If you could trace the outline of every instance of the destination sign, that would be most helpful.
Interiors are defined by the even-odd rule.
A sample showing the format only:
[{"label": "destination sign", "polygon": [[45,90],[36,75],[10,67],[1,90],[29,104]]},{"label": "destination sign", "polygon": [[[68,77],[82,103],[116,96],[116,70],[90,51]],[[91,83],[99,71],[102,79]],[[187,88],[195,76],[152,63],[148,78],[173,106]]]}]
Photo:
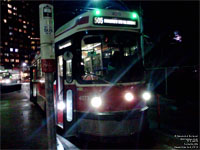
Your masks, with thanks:
[{"label": "destination sign", "polygon": [[100,17],[94,17],[93,19],[93,23],[99,25],[103,25],[118,26],[129,26],[136,27],[137,25],[137,21],[135,20],[124,19],[118,18]]}]

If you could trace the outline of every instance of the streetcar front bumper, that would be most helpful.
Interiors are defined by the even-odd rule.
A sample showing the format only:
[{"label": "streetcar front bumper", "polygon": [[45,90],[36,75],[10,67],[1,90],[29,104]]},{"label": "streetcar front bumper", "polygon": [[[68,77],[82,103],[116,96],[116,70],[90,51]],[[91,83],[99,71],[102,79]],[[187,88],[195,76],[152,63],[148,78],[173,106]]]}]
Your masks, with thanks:
[{"label": "streetcar front bumper", "polygon": [[83,134],[97,136],[105,136],[109,137],[118,136],[129,136],[134,135],[134,134],[143,130],[147,123],[147,116],[146,118],[148,107],[144,107],[146,108],[133,110],[131,111],[119,112],[115,112],[95,113],[91,113],[77,112],[77,115],[79,119],[78,128],[78,132],[79,134]]}]

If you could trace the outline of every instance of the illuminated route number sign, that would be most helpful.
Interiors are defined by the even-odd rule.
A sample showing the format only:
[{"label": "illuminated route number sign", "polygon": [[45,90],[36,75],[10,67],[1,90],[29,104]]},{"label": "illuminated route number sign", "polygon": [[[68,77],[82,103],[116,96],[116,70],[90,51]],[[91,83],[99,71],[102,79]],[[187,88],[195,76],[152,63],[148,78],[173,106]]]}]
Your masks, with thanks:
[{"label": "illuminated route number sign", "polygon": [[124,19],[118,18],[100,17],[94,17],[93,19],[93,23],[97,25],[102,25],[117,26],[124,26],[137,27],[137,21],[135,20]]}]

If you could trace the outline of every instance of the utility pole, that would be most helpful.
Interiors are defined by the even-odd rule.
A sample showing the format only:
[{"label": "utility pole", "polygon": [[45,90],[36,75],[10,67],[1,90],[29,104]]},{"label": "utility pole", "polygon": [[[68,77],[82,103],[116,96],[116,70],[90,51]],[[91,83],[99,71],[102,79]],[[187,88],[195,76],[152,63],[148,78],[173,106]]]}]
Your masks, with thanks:
[{"label": "utility pole", "polygon": [[56,136],[55,114],[54,106],[53,89],[53,85],[55,66],[55,60],[54,43],[54,27],[53,10],[53,6],[49,4],[40,4],[39,8],[40,22],[40,41],[42,65],[42,70],[45,74],[45,88],[46,108],[46,113],[48,141],[48,149],[51,150],[55,150],[57,149]]}]

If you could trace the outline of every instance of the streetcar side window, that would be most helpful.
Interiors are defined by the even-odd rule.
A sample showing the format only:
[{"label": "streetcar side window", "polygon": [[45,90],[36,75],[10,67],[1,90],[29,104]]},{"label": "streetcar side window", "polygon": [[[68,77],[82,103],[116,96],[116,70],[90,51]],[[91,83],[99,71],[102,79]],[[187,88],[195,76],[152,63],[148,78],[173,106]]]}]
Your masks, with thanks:
[{"label": "streetcar side window", "polygon": [[66,63],[66,80],[69,81],[71,80],[72,76],[72,60],[67,60]]},{"label": "streetcar side window", "polygon": [[59,56],[58,59],[58,76],[64,77],[63,76],[63,56]]}]

